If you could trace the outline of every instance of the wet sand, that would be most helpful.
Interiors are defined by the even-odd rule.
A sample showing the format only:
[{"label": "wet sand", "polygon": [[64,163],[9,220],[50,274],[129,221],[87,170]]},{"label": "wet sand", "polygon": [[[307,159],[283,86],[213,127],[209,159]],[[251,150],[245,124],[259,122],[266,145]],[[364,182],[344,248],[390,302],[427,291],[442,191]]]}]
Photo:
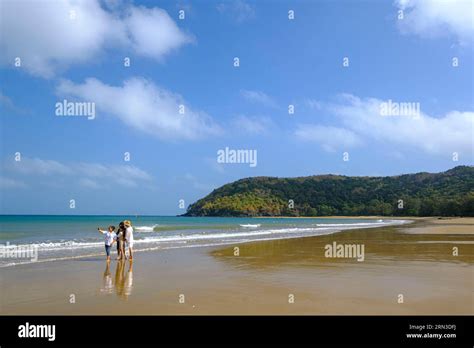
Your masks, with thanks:
[{"label": "wet sand", "polygon": [[[0,314],[125,314],[130,315],[177,314],[230,314],[301,314],[305,315],[364,314],[474,314],[474,218],[438,220],[430,217],[405,226],[352,230],[324,236],[249,243],[215,248],[187,248],[137,253],[131,269],[129,262],[121,264],[113,259],[108,269],[103,258],[90,258],[23,265],[0,269]],[[334,243],[364,244],[365,256],[363,263],[351,258],[325,258],[325,245]],[[403,295],[403,303],[398,303],[399,294]],[[235,246],[239,248],[239,256],[235,255]],[[453,255],[453,248],[457,248],[458,255]]]},{"label": "wet sand", "polygon": [[474,235],[474,218],[438,218],[436,219],[431,219],[427,220],[427,223],[417,225],[420,227],[409,228],[404,231],[408,233],[427,234],[461,234]]}]

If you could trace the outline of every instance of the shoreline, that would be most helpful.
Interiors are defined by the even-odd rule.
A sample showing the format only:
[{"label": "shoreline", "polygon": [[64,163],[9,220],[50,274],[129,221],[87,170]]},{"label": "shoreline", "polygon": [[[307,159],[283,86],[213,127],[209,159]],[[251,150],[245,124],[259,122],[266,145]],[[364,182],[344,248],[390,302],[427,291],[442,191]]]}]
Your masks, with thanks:
[{"label": "shoreline", "polygon": [[436,218],[443,218],[441,217],[423,217],[401,216],[383,216],[374,215],[370,216],[294,216],[296,217],[288,216],[262,216],[252,217],[250,218],[263,219],[276,219],[280,218],[287,219],[293,218],[297,219],[301,218],[302,219],[306,218],[317,219],[353,219],[358,220],[369,219],[402,220],[422,220]]},{"label": "shoreline", "polygon": [[[122,266],[113,259],[108,270],[103,257],[93,257],[77,260],[32,264],[2,269],[2,292],[0,296],[0,312],[5,315],[36,314],[55,314],[182,315],[239,315],[243,314],[290,315],[372,315],[376,314],[403,315],[447,314],[472,315],[474,311],[472,294],[474,265],[474,219],[452,220],[450,225],[469,229],[469,233],[463,234],[448,228],[441,234],[431,232],[441,224],[433,220],[417,221],[411,224],[346,230],[329,235],[252,242],[225,246],[144,251],[136,255],[132,267],[128,261]],[[324,247],[334,241],[341,243],[363,243],[365,247],[365,262],[359,262],[353,259],[333,259],[324,257]],[[403,304],[397,303],[397,296],[401,293],[406,297]],[[406,233],[413,228],[424,230],[423,234]],[[459,249],[459,256],[453,256],[451,248],[455,246]],[[70,294],[75,294],[75,304],[69,303]],[[185,303],[179,303],[179,295],[185,295]],[[295,299],[294,303],[288,303],[291,293]],[[239,256],[235,256],[235,246],[239,251]]]}]

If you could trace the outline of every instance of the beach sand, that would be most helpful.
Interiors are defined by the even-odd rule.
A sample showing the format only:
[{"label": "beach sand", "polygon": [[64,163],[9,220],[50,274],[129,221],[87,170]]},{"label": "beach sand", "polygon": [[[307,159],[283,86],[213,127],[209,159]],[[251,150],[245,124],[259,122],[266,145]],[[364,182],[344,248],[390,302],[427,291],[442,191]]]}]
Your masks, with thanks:
[{"label": "beach sand", "polygon": [[[136,253],[132,269],[127,261],[122,265],[113,259],[108,270],[104,258],[88,258],[65,261],[38,263],[0,269],[0,314],[116,314],[139,315],[165,314],[169,315],[188,314],[204,315],[261,314],[307,315],[358,314],[416,315],[427,314],[474,314],[474,218],[448,219],[425,218],[404,226],[351,230],[325,236],[258,242],[209,248],[186,248]],[[353,259],[329,258],[324,257],[324,245],[334,243],[363,244],[366,249],[363,263]],[[399,294],[403,294],[403,303],[398,303]],[[234,255],[235,247],[239,247],[239,256]],[[458,256],[453,255],[454,247],[458,248]]]}]

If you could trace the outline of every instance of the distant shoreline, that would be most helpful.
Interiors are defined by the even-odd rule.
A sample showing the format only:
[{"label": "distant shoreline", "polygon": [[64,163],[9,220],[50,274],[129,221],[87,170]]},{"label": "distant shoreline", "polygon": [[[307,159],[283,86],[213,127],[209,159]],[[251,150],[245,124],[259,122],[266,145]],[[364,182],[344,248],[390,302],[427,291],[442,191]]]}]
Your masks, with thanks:
[{"label": "distant shoreline", "polygon": [[262,219],[276,219],[280,218],[285,219],[303,219],[307,218],[316,219],[378,219],[387,220],[387,219],[394,220],[403,220],[426,221],[434,221],[438,220],[441,221],[445,221],[459,219],[466,219],[464,220],[474,219],[471,217],[456,217],[434,216],[427,216],[423,217],[417,216],[380,216],[375,215],[371,216],[261,216],[251,217],[249,218]]},{"label": "distant shoreline", "polygon": [[403,220],[407,219],[416,220],[431,219],[435,219],[439,217],[433,217],[399,216],[256,216],[254,217],[248,217],[251,218],[265,219],[268,218],[301,218],[324,219],[384,219]]}]

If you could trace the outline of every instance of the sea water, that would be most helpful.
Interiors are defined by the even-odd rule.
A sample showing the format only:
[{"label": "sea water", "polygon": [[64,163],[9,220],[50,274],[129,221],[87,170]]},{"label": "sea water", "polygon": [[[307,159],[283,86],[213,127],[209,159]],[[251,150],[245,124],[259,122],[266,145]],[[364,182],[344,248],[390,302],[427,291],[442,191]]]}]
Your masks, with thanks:
[{"label": "sea water", "polygon": [[[34,262],[41,262],[100,256],[104,253],[104,237],[97,231],[97,227],[107,228],[110,224],[118,227],[120,221],[131,220],[134,228],[135,250],[137,251],[224,245],[266,240],[292,238],[330,234],[349,229],[376,227],[404,223],[404,220],[313,218],[245,218],[199,217],[145,216],[43,216],[20,215],[1,215],[0,220],[0,247],[3,251],[0,255],[0,267],[5,267]],[[36,259],[22,255],[15,257],[13,251],[20,249],[36,252]]]}]

